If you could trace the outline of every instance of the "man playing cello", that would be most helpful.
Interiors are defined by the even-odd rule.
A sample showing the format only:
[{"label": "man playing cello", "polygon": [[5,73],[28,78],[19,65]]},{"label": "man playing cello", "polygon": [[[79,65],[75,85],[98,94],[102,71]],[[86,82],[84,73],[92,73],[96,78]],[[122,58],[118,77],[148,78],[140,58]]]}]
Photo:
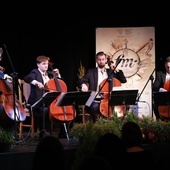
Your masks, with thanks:
[{"label": "man playing cello", "polygon": [[[107,55],[102,51],[101,51],[96,54],[96,60],[97,66],[96,68],[88,69],[85,74],[82,78],[78,80],[77,85],[83,91],[89,91],[87,90],[94,91],[99,91],[100,89],[99,85],[103,80],[108,78],[108,76],[110,76],[109,79],[113,80],[111,79],[115,78],[117,79],[122,83],[126,83],[127,81],[125,76],[122,70],[114,69],[114,65],[112,65],[111,63],[110,68],[106,68],[106,63],[108,62],[107,57]],[[94,122],[95,122],[97,118],[97,114],[101,113],[100,112],[99,106],[100,106],[101,97],[99,95],[92,103],[90,107],[86,106],[85,109],[91,116],[93,121]],[[110,90],[112,90],[113,84],[111,80],[111,83]]]},{"label": "man playing cello", "polygon": [[[164,69],[159,71],[157,71],[155,80],[153,84],[153,92],[165,92],[170,91],[170,82],[169,84],[170,80],[170,56],[166,58],[164,62]],[[166,117],[163,113],[161,117],[161,114],[159,112],[158,105],[157,107],[155,103],[154,105],[154,110],[155,116],[157,121],[163,118],[167,118],[168,116],[168,109],[166,114]]]}]

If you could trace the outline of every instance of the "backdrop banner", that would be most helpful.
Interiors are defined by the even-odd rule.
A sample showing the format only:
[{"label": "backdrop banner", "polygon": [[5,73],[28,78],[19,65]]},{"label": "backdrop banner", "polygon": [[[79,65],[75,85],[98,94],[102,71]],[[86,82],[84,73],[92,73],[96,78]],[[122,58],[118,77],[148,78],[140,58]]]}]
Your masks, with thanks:
[{"label": "backdrop banner", "polygon": [[155,76],[155,27],[132,27],[110,28],[101,28],[97,27],[96,30],[96,53],[100,51],[104,51],[108,56],[108,60],[116,64],[116,60],[117,61],[121,60],[117,67],[123,71],[127,79],[127,83],[124,84],[120,87],[113,87],[113,90],[117,88],[122,89],[138,90],[138,94],[137,98],[136,105],[130,105],[130,111],[132,111],[140,117],[145,116],[153,116],[152,95],[152,87],[153,79]]}]

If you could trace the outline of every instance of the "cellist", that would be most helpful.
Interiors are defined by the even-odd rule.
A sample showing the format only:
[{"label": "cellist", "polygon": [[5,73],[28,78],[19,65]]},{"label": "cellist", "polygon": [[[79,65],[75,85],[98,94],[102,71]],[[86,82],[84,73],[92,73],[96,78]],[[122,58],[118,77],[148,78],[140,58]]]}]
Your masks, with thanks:
[{"label": "cellist", "polygon": [[[164,64],[164,69],[162,70],[157,71],[156,74],[155,80],[153,84],[153,92],[166,92],[170,90],[170,89],[165,89],[164,86],[165,83],[170,80],[170,56],[169,56],[165,59]],[[154,103],[154,113],[157,121],[160,121],[158,120],[162,119],[158,110],[158,105],[157,107]]]},{"label": "cellist", "polygon": [[[7,74],[4,73],[5,69],[4,67],[0,66],[0,79],[4,81],[4,80],[8,80],[6,81],[11,84],[12,82],[12,77]],[[2,104],[3,96],[3,92],[0,88],[0,118],[3,112],[4,112],[4,108]],[[10,128],[12,127],[5,127],[9,125],[5,125],[7,124],[2,120],[2,122],[0,119],[0,126],[5,129]],[[0,61],[2,61],[3,55],[3,48],[0,48]]]},{"label": "cellist", "polygon": [[[110,74],[109,80],[110,79],[116,78],[122,83],[126,83],[127,81],[125,76],[122,70],[116,69],[114,69],[114,65],[112,64],[110,64],[110,68],[106,68],[106,63],[108,63],[108,57],[110,57],[103,52],[104,51],[99,51],[96,55],[96,61],[97,67],[90,69],[88,69],[83,77],[77,81],[77,86],[83,91],[99,91],[100,87],[99,86],[101,82],[105,79],[107,79]],[[99,94],[92,103],[90,107],[85,106],[85,110],[91,115],[93,122],[96,122],[97,116],[100,112],[99,106],[100,106],[101,97]],[[111,80],[110,90],[112,89],[113,85],[112,81]]]},{"label": "cellist", "polygon": [[[41,55],[36,58],[36,63],[37,67],[30,71],[31,72],[24,77],[24,81],[30,84],[31,85],[30,94],[28,99],[28,103],[32,105],[33,104],[42,97],[45,92],[46,92],[45,85],[48,81],[56,75],[58,78],[62,78],[61,77],[59,70],[59,69],[56,68],[52,70],[53,71],[48,70],[49,66],[50,58],[44,55]],[[34,114],[35,118],[35,122],[39,122],[38,123],[38,125],[35,123],[35,128],[39,127],[40,132],[39,137],[41,140],[44,136],[45,138],[45,133],[43,130],[43,123],[44,109],[45,111],[45,121],[48,121],[49,108],[47,107],[39,106],[34,113],[37,113],[36,115]],[[37,129],[35,129],[36,132]],[[46,126],[46,123],[45,124]]]}]

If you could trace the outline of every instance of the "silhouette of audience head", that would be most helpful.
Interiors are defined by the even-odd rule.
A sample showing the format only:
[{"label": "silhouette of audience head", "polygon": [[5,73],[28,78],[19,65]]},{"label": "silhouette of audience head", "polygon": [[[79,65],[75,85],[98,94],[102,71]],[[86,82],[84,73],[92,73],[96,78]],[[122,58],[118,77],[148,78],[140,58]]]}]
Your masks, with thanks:
[{"label": "silhouette of audience head", "polygon": [[37,146],[34,157],[33,161],[32,170],[43,169],[45,168],[43,167],[48,167],[48,169],[52,169],[55,167],[59,170],[64,170],[65,168],[65,160],[64,149],[62,144],[59,140],[59,139],[53,136],[46,136],[41,140]]},{"label": "silhouette of audience head", "polygon": [[120,167],[122,166],[121,162],[125,159],[125,148],[124,148],[120,138],[116,135],[112,133],[107,133],[100,137],[97,143],[94,151],[95,155],[97,155],[104,158],[108,161],[112,168],[116,166],[121,165]]},{"label": "silhouette of audience head", "polygon": [[122,127],[122,141],[127,149],[127,147],[139,146],[141,145],[143,141],[142,132],[138,124],[137,123],[128,121],[129,122],[124,123]]},{"label": "silhouette of audience head", "polygon": [[[124,145],[126,149],[126,163],[125,161],[126,167],[127,169],[136,170],[136,166],[134,165],[140,165],[140,169],[144,169],[147,167],[150,169],[154,169],[154,161],[152,151],[147,149],[144,149],[142,145],[143,139],[142,135],[142,131],[137,123],[128,121],[130,122],[128,122],[124,123],[122,127],[122,142]],[[135,162],[135,164],[132,164],[132,162]]]}]

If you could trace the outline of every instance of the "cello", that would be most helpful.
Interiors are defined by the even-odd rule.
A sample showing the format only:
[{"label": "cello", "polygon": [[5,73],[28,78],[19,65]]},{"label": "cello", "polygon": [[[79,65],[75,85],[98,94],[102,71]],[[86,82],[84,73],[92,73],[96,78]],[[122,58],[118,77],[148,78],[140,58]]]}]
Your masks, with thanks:
[{"label": "cello", "polygon": [[[126,106],[122,105],[114,106],[109,106],[110,93],[108,89],[109,89],[109,82],[106,82],[106,79],[105,79],[101,82],[100,87],[103,87],[101,91],[101,92],[103,95],[102,99],[100,103],[100,111],[103,116],[106,117],[110,118],[113,117],[113,109],[116,112],[118,117],[123,118],[124,116],[124,112],[125,108],[124,107]],[[114,86],[121,86],[121,82],[118,79],[114,78],[113,77],[113,82]]]},{"label": "cello", "polygon": [[[11,122],[13,121],[20,122],[25,120],[26,118],[26,114],[23,105],[18,101],[16,96],[14,100],[14,93],[12,89],[12,85],[11,84],[7,82],[7,80],[0,79],[0,89],[1,93],[0,98],[0,103],[3,107],[4,108],[2,114],[1,113],[1,118],[3,121],[7,121]],[[14,102],[15,99],[15,104]]]},{"label": "cello", "polygon": [[76,111],[73,105],[63,106],[56,106],[56,103],[62,94],[63,93],[67,92],[67,87],[64,81],[60,79],[56,78],[58,77],[54,75],[54,78],[50,79],[45,85],[45,87],[51,91],[50,89],[53,89],[62,93],[50,104],[49,113],[49,117],[51,121],[56,122],[62,122],[64,123],[72,121],[76,116]]},{"label": "cello", "polygon": [[[170,105],[164,105],[162,106],[158,106],[158,110],[161,117],[166,119],[170,119]],[[170,91],[170,80],[169,80],[165,82],[163,88],[167,90],[168,91]],[[167,92],[163,92],[161,93],[165,93]]]},{"label": "cello", "polygon": [[[124,113],[125,107],[124,105],[116,106],[109,106],[110,93],[111,93],[109,89],[109,82],[105,79],[100,83],[99,88],[100,90],[101,88],[101,92],[103,95],[102,99],[103,98],[100,103],[100,111],[103,116],[106,117],[110,118],[113,117],[113,108],[114,110],[117,114],[118,117],[122,118],[124,117]],[[118,79],[114,78],[111,80],[113,81],[113,85],[116,87],[117,86],[121,86],[121,82]],[[113,62],[110,57],[111,56],[107,56],[107,62],[109,67],[111,67],[111,65]]]}]

